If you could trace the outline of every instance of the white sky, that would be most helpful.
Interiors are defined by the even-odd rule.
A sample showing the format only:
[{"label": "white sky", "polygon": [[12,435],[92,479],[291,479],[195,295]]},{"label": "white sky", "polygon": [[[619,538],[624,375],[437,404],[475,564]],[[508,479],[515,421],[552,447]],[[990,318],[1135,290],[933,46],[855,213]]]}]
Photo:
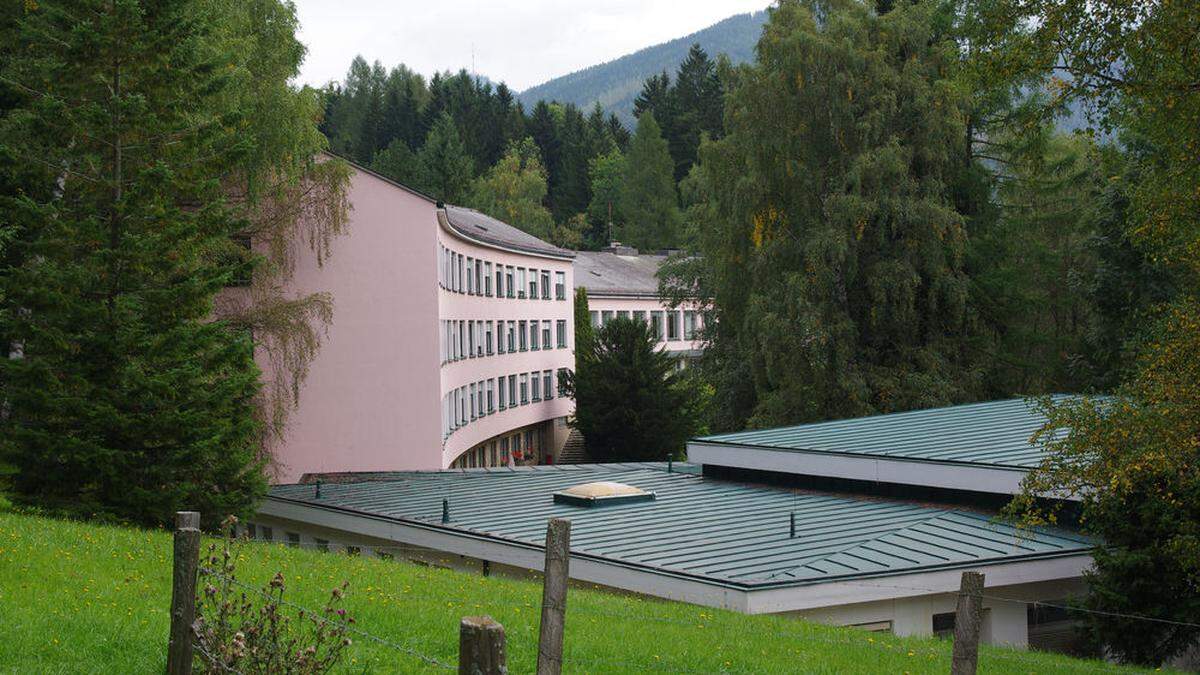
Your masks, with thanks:
[{"label": "white sky", "polygon": [[519,91],[558,76],[699,30],[730,16],[767,7],[768,0],[429,0],[294,0],[301,24],[299,39],[309,47],[299,80],[317,86],[343,78],[354,55],[362,54],[370,63],[378,59],[388,68],[401,62],[427,76],[436,71],[470,68],[474,51],[475,72]]}]

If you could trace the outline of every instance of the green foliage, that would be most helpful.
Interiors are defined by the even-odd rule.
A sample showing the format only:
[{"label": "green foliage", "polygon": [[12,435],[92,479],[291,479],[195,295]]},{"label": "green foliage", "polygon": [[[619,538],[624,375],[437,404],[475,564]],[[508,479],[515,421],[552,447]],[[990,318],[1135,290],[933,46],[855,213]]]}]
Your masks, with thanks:
[{"label": "green foliage", "polygon": [[5,61],[3,79],[21,84],[29,95],[0,123],[0,143],[15,156],[40,167],[29,194],[3,199],[3,220],[17,223],[22,232],[16,264],[3,275],[5,312],[0,332],[20,355],[0,362],[9,412],[3,423],[3,452],[17,470],[12,487],[18,499],[69,511],[148,523],[167,522],[174,510],[188,506],[216,514],[247,511],[264,489],[254,405],[259,387],[251,337],[226,321],[211,321],[215,294],[245,271],[246,262],[219,255],[247,225],[218,180],[232,166],[253,165],[261,148],[241,135],[254,127],[236,66],[243,60],[225,31],[242,29],[246,14],[221,15],[196,3],[165,2],[146,9],[133,1],[63,12],[60,7],[29,5],[17,25],[20,54]]},{"label": "green foliage", "polygon": [[970,325],[968,280],[963,268],[966,240],[963,218],[954,207],[948,187],[964,167],[967,99],[951,78],[958,60],[958,45],[938,28],[932,3],[907,4],[880,17],[858,2],[785,2],[773,10],[758,48],[758,63],[732,72],[726,111],[727,137],[701,148],[703,181],[692,188],[694,219],[705,269],[696,282],[716,313],[710,347],[719,428],[772,425],[924,407],[972,399],[980,393],[980,378],[966,351]]},{"label": "green foliage", "polygon": [[[1009,510],[1036,523],[1056,516],[1034,500],[1035,495],[1058,490],[1082,500],[1084,525],[1108,544],[1094,551],[1095,567],[1087,576],[1089,591],[1084,604],[1089,609],[1189,622],[1200,612],[1200,472],[1200,322],[1200,303],[1181,299],[1148,326],[1138,346],[1134,371],[1110,397],[1042,403],[1050,420],[1037,436],[1047,449],[1048,459],[1025,481],[1025,493]],[[1094,639],[1124,661],[1156,666],[1192,645],[1200,632],[1195,628],[1092,614],[1085,616]]]},{"label": "green foliage", "polygon": [[540,159],[538,149],[531,139],[526,138],[512,144],[502,159],[474,183],[469,204],[474,208],[543,239],[550,239],[553,222],[550,212],[542,205],[547,193],[546,174]]},{"label": "green foliage", "polygon": [[[590,457],[600,462],[662,460],[681,454],[685,441],[698,430],[697,412],[691,393],[676,369],[675,359],[662,350],[656,349],[657,341],[647,323],[618,318],[607,323],[581,344],[577,335],[575,372],[565,375],[565,391],[575,399],[576,408],[574,424],[584,436]],[[576,306],[576,326],[588,319]]]},{"label": "green foliage", "polygon": [[419,163],[416,155],[402,139],[396,139],[385,149],[376,153],[370,165],[372,170],[400,183],[412,186],[420,184],[422,180]]},{"label": "green foliage", "polygon": [[583,286],[577,286],[575,290],[573,311],[574,311],[573,321],[574,325],[575,351],[576,355],[583,354],[589,354],[593,352],[592,343],[594,339],[594,330],[591,322],[587,291]]},{"label": "green foliage", "polygon": [[679,240],[681,221],[673,175],[674,164],[653,113],[646,111],[639,119],[637,129],[631,142],[625,165],[625,175],[620,190],[620,211],[623,224],[617,231],[622,242],[644,250],[651,250],[676,247]]},{"label": "green foliage", "polygon": [[461,203],[467,198],[474,176],[474,162],[467,153],[454,121],[449,114],[442,113],[433,125],[423,146],[417,156],[419,177],[418,187],[439,200],[450,203]]},{"label": "green foliage", "polygon": [[995,191],[1000,216],[986,227],[978,219],[971,233],[970,252],[974,297],[984,323],[991,329],[988,390],[999,392],[1050,393],[1085,389],[1097,379],[1086,358],[1096,322],[1092,283],[1101,266],[1093,243],[1106,206],[1101,194],[1107,181],[1101,172],[1100,150],[1083,136],[1047,135],[1031,151],[1005,152],[1005,175]]},{"label": "green foliage", "polygon": [[620,150],[615,149],[608,153],[593,158],[589,164],[589,174],[592,196],[588,209],[588,219],[591,225],[591,239],[597,248],[604,246],[612,238],[611,234],[619,230],[624,221],[621,214],[621,195],[627,171],[625,158]]}]

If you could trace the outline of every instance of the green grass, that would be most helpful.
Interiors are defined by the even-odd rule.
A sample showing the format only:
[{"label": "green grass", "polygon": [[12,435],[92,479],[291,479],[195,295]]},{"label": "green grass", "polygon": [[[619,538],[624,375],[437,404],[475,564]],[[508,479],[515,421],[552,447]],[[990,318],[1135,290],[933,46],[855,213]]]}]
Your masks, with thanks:
[{"label": "green grass", "polygon": [[[171,566],[171,538],[169,533],[102,526],[0,512],[0,672],[121,673],[161,672],[165,658]],[[635,598],[592,589],[571,589],[568,600],[564,670],[575,673],[680,672],[803,673],[948,673],[951,644],[935,639],[905,639],[769,616],[749,616],[697,606]],[[534,671],[541,586],[536,583],[470,574],[387,561],[248,543],[242,550],[238,576],[245,581],[264,584],[277,570],[285,573],[288,601],[315,608],[321,607],[330,589],[347,579],[352,584],[344,606],[355,619],[358,628],[449,664],[456,664],[458,620],[464,615],[489,614],[506,627],[511,673]],[[980,656],[981,672],[1083,673],[1117,669],[1102,663],[984,646]],[[357,638],[342,662],[342,672],[422,672],[438,670],[407,653]]]}]

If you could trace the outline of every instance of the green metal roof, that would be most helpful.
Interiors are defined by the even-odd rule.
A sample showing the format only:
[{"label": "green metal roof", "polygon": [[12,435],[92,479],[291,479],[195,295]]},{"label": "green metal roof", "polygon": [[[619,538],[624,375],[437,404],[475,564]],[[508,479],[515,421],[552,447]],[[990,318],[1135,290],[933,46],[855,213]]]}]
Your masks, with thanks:
[{"label": "green metal roof", "polygon": [[[820,452],[926,461],[934,461],[1026,469],[1036,467],[1043,458],[1043,450],[1031,442],[1031,437],[1047,420],[1028,399],[1011,399],[784,427],[724,434],[694,439],[701,442],[808,452]],[[1053,399],[1062,400],[1070,396],[1058,395]]]},{"label": "green metal roof", "polygon": [[[320,500],[313,484],[274,486],[269,497],[408,522],[501,540],[543,546],[547,518],[562,517],[572,520],[572,554],[714,582],[752,588],[811,583],[1087,553],[1094,541],[1064,529],[1019,530],[984,513],[917,503],[739,484],[682,472],[667,473],[664,464],[614,464],[387,474],[388,480],[322,484]],[[553,492],[599,480],[618,481],[656,494],[658,499],[591,509],[554,502]],[[441,524],[443,497],[450,501],[451,522]],[[789,536],[789,517],[796,514],[796,537]]]}]

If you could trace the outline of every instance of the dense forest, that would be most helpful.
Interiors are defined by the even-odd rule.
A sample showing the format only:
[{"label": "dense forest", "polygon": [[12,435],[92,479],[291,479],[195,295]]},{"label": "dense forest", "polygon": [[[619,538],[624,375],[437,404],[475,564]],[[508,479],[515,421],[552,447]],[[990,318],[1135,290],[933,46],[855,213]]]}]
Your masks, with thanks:
[{"label": "dense forest", "polygon": [[[390,69],[355,58],[344,82],[332,84],[325,91],[326,109],[321,127],[334,152],[447,202],[476,207],[557,244],[574,248],[598,248],[614,238],[648,249],[678,248],[682,220],[675,185],[693,166],[702,137],[718,138],[722,128],[723,93],[715,62],[696,44],[673,75],[664,72],[649,79],[634,104],[640,121],[631,133],[614,114],[605,116],[599,105],[585,111],[572,104],[540,101],[527,111],[503,83],[495,86],[462,70],[458,74],[436,73],[427,79],[401,64]],[[653,112],[655,124],[643,112]]]}]

